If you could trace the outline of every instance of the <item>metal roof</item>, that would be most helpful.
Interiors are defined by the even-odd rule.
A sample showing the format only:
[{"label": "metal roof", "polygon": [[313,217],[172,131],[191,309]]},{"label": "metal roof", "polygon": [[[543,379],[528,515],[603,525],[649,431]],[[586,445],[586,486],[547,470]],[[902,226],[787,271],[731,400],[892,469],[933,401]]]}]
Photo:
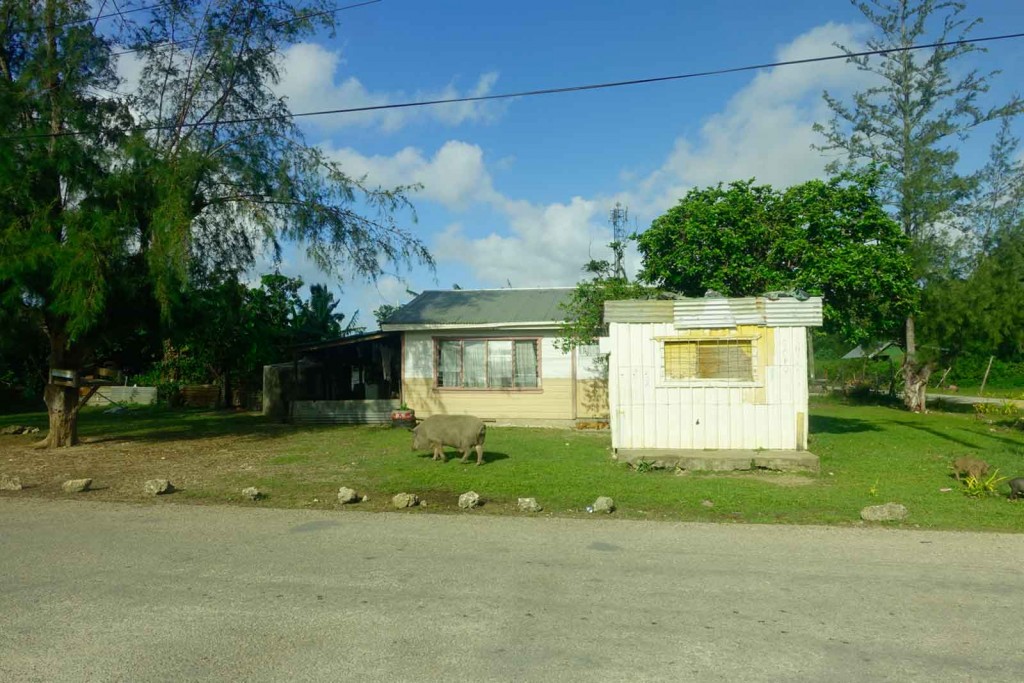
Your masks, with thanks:
[{"label": "metal roof", "polygon": [[559,305],[568,300],[574,288],[561,288],[462,290],[436,290],[423,292],[382,322],[382,330],[399,330],[408,326],[489,325],[535,323],[543,325],[552,325],[564,321],[565,314]]},{"label": "metal roof", "polygon": [[[746,324],[765,325],[769,327],[814,327],[822,325],[822,298],[810,297],[804,300],[788,297],[769,298],[765,297],[726,298],[710,297],[684,298],[666,302],[636,301],[605,302],[605,322],[674,322],[675,329],[696,329],[733,327]],[[668,317],[665,304],[672,305],[672,317]]]}]

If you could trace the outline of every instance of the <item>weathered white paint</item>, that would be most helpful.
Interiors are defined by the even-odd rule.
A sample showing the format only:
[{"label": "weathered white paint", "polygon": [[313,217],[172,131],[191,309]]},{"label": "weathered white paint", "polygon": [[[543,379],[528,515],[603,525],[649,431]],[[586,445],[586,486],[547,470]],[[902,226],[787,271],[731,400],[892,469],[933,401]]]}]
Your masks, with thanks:
[{"label": "weathered white paint", "polygon": [[[719,330],[677,330],[672,323],[623,323],[611,322],[608,337],[602,339],[601,349],[609,352],[608,380],[613,449],[805,449],[807,429],[806,328],[758,326]],[[708,381],[666,382],[664,375],[663,338],[699,338],[706,336],[713,338],[754,338],[755,369],[753,382]],[[798,435],[804,435],[804,443],[797,443]]]},{"label": "weathered white paint", "polygon": [[435,375],[434,342],[435,337],[468,338],[540,338],[540,345],[541,382],[546,378],[557,379],[570,379],[572,375],[572,359],[570,354],[564,353],[555,346],[558,332],[551,330],[470,330],[454,330],[445,329],[428,331],[405,331],[404,336],[404,353],[402,369],[404,379],[433,379]]}]

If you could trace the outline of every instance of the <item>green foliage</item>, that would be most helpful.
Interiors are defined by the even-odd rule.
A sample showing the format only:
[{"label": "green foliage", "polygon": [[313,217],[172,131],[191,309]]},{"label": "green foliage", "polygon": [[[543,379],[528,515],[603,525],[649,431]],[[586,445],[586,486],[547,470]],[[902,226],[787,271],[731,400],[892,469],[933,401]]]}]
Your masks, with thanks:
[{"label": "green foliage", "polygon": [[401,307],[400,305],[382,304],[372,312],[379,328],[383,323],[383,322],[396,313]]},{"label": "green foliage", "polygon": [[[1003,361],[1024,361],[1024,226],[1019,226],[1014,230],[1003,231],[993,239],[989,250],[979,256],[976,267],[967,277],[943,279],[930,284],[923,293],[923,309],[927,314],[921,325],[922,336],[943,348],[945,356],[956,371],[966,357],[983,358],[986,363],[989,355],[995,355]],[[980,382],[980,373],[974,381]]]},{"label": "green foliage", "polygon": [[987,476],[977,477],[970,475],[964,478],[962,484],[962,492],[967,496],[977,498],[998,495],[998,486],[1008,478],[999,476],[999,471],[997,468],[993,473]]},{"label": "green foliage", "polygon": [[801,289],[824,297],[825,332],[835,333],[854,343],[891,334],[915,307],[917,294],[908,253],[909,242],[875,199],[874,175],[843,176],[827,181],[810,181],[782,192],[748,181],[690,191],[678,204],[653,222],[650,228],[638,237],[638,246],[643,258],[641,281],[690,296],[703,296],[708,289],[730,296],[753,296],[776,290]]},{"label": "green foliage", "polygon": [[[890,2],[886,0],[853,0],[855,5],[877,31],[867,42],[868,49],[902,48],[921,43],[948,42],[952,44],[922,52],[900,51],[848,59],[861,70],[873,74],[875,85],[853,95],[852,102],[844,102],[826,92],[824,98],[834,115],[827,125],[814,126],[826,139],[819,149],[844,155],[830,165],[829,171],[874,167],[881,173],[880,200],[890,208],[905,234],[913,241],[916,277],[925,278],[947,271],[961,245],[951,238],[948,226],[970,193],[976,180],[958,173],[959,150],[952,143],[963,141],[978,124],[1018,114],[1022,107],[1018,96],[1006,104],[983,109],[979,99],[989,89],[990,74],[958,68],[959,60],[983,49],[970,42],[968,36],[981,20],[964,17],[965,4],[943,0],[929,0]],[[854,50],[841,46],[848,54]]]},{"label": "green foliage", "polygon": [[579,346],[595,343],[597,337],[601,336],[606,329],[603,314],[605,301],[643,299],[653,298],[657,295],[657,291],[637,283],[632,283],[623,278],[610,277],[602,273],[592,280],[579,283],[568,301],[564,303],[565,321],[559,330],[559,337],[555,343],[558,348],[567,352]]}]

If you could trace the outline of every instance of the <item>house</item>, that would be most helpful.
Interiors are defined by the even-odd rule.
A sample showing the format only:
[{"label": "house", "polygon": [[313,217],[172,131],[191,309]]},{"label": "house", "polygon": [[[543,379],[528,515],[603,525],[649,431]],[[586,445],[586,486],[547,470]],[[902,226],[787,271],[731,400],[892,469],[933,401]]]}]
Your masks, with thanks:
[{"label": "house", "polygon": [[817,469],[817,459],[805,453],[808,435],[807,328],[822,325],[822,302],[819,297],[682,298],[673,300],[609,301],[604,305],[608,334],[600,340],[600,350],[608,355],[610,421],[613,450],[624,460],[697,461],[696,469],[712,450],[726,458],[711,469],[748,469],[762,461],[790,457],[797,468]]},{"label": "house", "polygon": [[569,426],[579,421],[605,419],[607,415],[607,385],[604,365],[595,346],[564,352],[555,345],[564,316],[562,305],[570,297],[573,288],[539,288],[529,289],[451,290],[423,292],[381,324],[384,332],[401,333],[401,399],[421,417],[439,414],[470,414],[502,424]]},{"label": "house", "polygon": [[292,361],[263,366],[263,414],[271,418],[303,423],[389,423],[391,411],[400,407],[400,364],[401,334],[376,332],[295,346]]}]

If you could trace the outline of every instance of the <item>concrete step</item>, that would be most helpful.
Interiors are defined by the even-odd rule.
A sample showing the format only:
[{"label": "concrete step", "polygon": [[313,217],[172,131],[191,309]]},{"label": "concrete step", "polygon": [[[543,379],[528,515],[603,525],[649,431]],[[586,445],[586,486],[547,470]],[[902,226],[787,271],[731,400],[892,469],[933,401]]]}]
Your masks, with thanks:
[{"label": "concrete step", "polygon": [[781,471],[820,471],[819,457],[807,451],[783,450],[690,450],[668,449],[619,449],[616,454],[617,460],[633,464],[643,461],[651,463],[655,466],[668,468],[677,467],[688,470],[701,471],[727,471],[761,469],[767,469]]}]

